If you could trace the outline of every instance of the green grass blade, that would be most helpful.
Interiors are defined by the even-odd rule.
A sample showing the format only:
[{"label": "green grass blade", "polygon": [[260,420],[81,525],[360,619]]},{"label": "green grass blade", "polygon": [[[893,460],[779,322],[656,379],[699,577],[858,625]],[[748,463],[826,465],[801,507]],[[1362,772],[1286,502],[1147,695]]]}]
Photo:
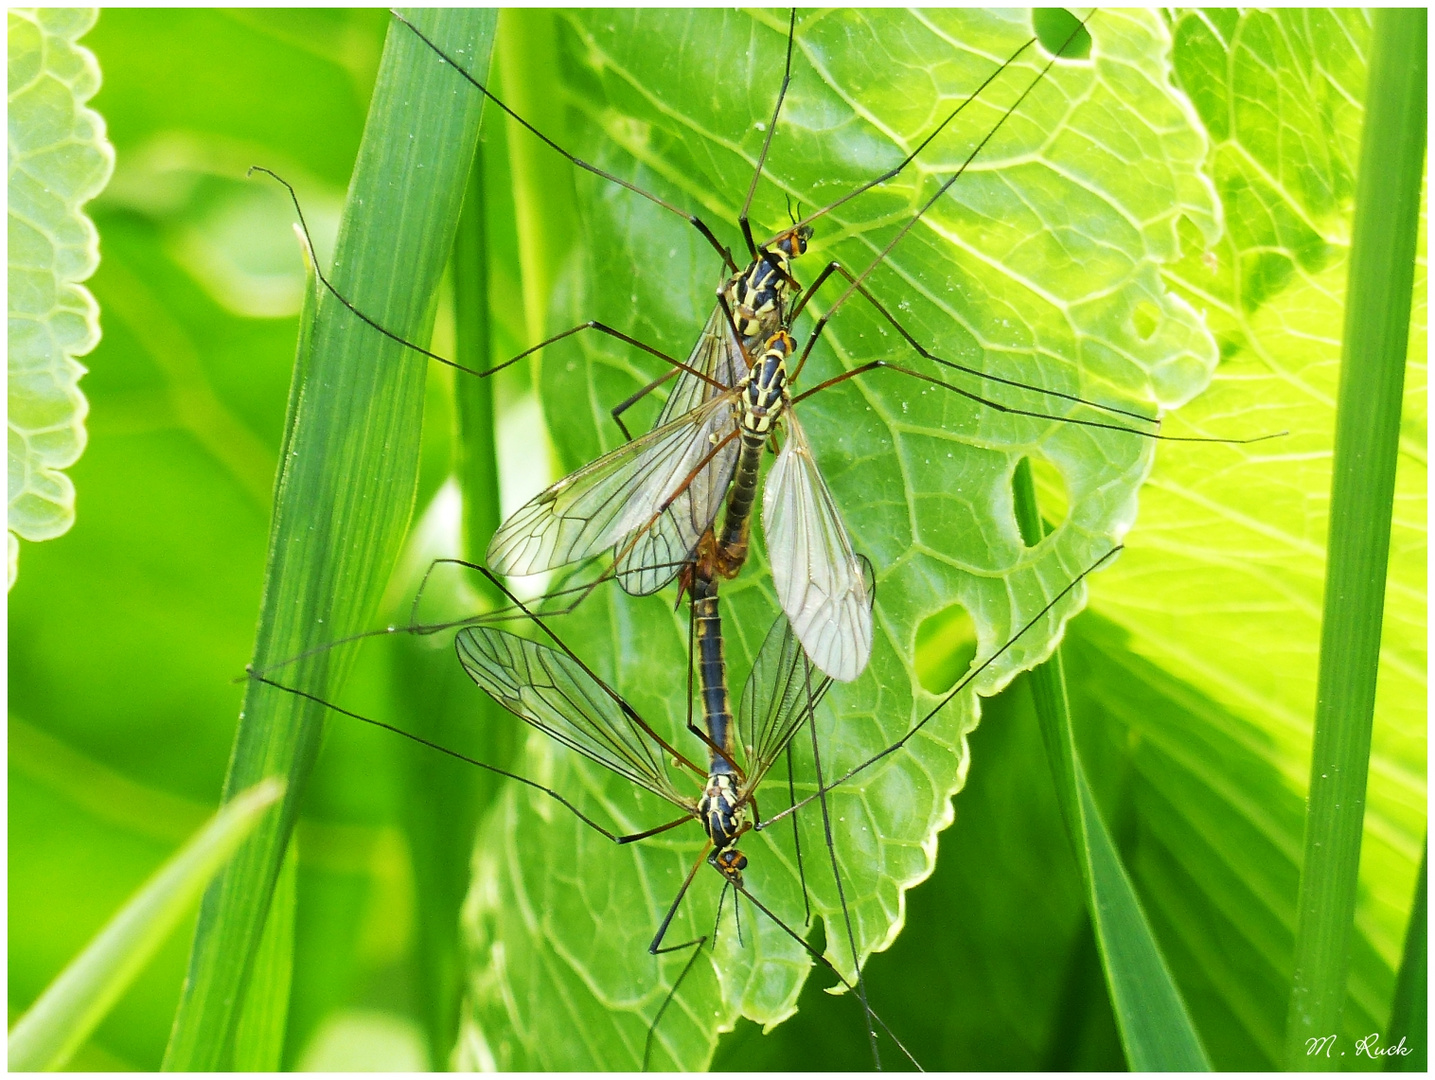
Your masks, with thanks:
[{"label": "green grass blade", "polygon": [[1404,951],[1385,1041],[1392,1048],[1396,1048],[1409,1039],[1408,1054],[1393,1053],[1386,1061],[1386,1071],[1427,1071],[1428,1047],[1426,1036],[1428,1023],[1428,837],[1421,861],[1406,937]]},{"label": "green grass blade", "polygon": [[[1077,858],[1114,1013],[1129,1066],[1134,1071],[1208,1071],[1210,1065],[1186,1008],[1094,797],[1075,744],[1060,647],[1049,660],[1028,675],[1062,810]],[[1025,459],[1018,468],[1013,485],[1017,519],[1029,543],[1035,543],[1043,533],[1030,467]]]},{"label": "green grass blade", "polygon": [[61,1069],[88,1037],[190,909],[217,870],[227,861],[255,826],[263,813],[283,795],[283,782],[269,779],[233,799],[147,882],[70,965],[51,984],[10,1033],[8,1060],[10,1070],[28,1071]]},{"label": "green grass blade", "polygon": [[234,1063],[235,1071],[258,1072],[276,1072],[281,1067],[292,982],[297,891],[298,837],[291,837],[274,891],[244,1005],[236,1033]]},{"label": "green grass blade", "polygon": [[[426,367],[422,358],[384,338],[324,294],[298,356],[270,538],[270,552],[254,662],[261,668],[358,629],[371,619],[404,537],[415,493]],[[481,98],[457,92],[452,77],[412,32],[395,24],[389,33],[340,233],[331,280],[355,305],[393,332],[412,340],[426,338],[434,313],[433,295],[451,248],[481,113]],[[166,1068],[219,1069],[228,1063],[239,1010],[291,826],[319,745],[323,714],[288,694],[250,683],[226,783],[231,791],[265,775],[282,774],[291,780],[281,812],[271,815],[209,891],[201,910],[186,984],[166,1057]],[[489,53],[494,23],[491,12],[425,12],[414,17],[472,64]],[[350,657],[329,653],[283,668],[283,681],[320,694],[331,693]]]},{"label": "green grass blade", "polygon": [[[492,379],[458,378],[455,383],[458,411],[458,471],[463,495],[464,557],[479,559],[500,522],[497,453],[495,439],[494,386]],[[491,363],[491,337],[488,284],[488,252],[483,154],[481,145],[475,156],[454,248],[453,271],[457,362],[480,371]]]},{"label": "green grass blade", "polygon": [[[523,291],[524,317],[529,342],[540,340],[548,334],[548,301],[560,267],[576,231],[572,171],[561,166],[552,153],[510,119],[507,134]],[[502,93],[507,105],[562,146],[570,146],[563,122],[565,111],[553,87],[561,85],[558,56],[558,18],[553,11],[539,8],[512,8],[503,10],[498,45]]]},{"label": "green grass blade", "polygon": [[[396,746],[405,792],[401,817],[413,869],[419,1014],[425,1030],[430,1068],[445,1069],[457,1038],[465,959],[459,936],[459,913],[469,885],[469,868],[479,817],[494,788],[491,778],[464,763],[434,754],[423,746]],[[396,698],[403,700],[408,729],[443,746],[462,746],[475,728],[485,733],[503,729],[496,705],[474,690],[454,660],[449,638],[392,641]],[[488,540],[500,524],[493,381],[459,375],[453,381],[457,426],[453,467],[462,494],[461,546],[435,550],[431,554],[481,560]],[[488,283],[487,206],[481,147],[471,169],[451,262],[456,361],[475,371],[491,364]],[[450,597],[441,582],[432,595],[443,606],[444,616],[469,614],[467,590]],[[472,756],[498,764],[504,756],[488,744]],[[427,570],[429,551],[407,561],[418,571]],[[411,597],[421,584],[416,573],[401,592]],[[494,113],[489,122],[503,122],[502,114]]]},{"label": "green grass blade", "polygon": [[1426,102],[1426,12],[1381,10],[1376,15],[1357,192],[1341,369],[1315,728],[1286,1050],[1290,1067],[1337,1068],[1339,1055],[1307,1055],[1308,1041],[1338,1034],[1344,1002],[1355,906],[1384,602],[1425,146]]}]

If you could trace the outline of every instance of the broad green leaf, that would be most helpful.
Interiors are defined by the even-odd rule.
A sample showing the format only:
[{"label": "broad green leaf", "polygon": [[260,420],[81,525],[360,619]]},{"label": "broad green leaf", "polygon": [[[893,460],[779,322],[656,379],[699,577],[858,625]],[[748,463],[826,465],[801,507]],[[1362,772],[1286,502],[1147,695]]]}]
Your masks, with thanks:
[{"label": "broad green leaf", "polygon": [[169,861],[141,889],[23,1015],[9,1034],[9,1068],[19,1071],[53,1070],[63,1067],[195,903],[217,870],[223,866],[256,825],[263,813],[283,796],[283,782],[269,779],[233,798]]},{"label": "broad green leaf", "polygon": [[75,41],[95,24],[95,9],[12,9],[8,16],[8,408],[8,582],[14,585],[20,538],[36,542],[64,534],[74,521],[74,485],[62,470],[74,464],[84,450],[87,403],[77,384],[86,369],[76,361],[100,341],[99,308],[90,292],[79,284],[92,275],[99,261],[98,233],[82,207],[103,189],[113,170],[114,156],[101,115],[84,105],[99,89],[100,71],[93,54]]},{"label": "broad green leaf", "polygon": [[[1196,1018],[1232,1035],[1223,1067],[1270,1068],[1280,1061],[1295,918],[1293,869],[1299,866],[1300,827],[1283,817],[1304,798],[1309,769],[1334,410],[1350,222],[1369,29],[1359,11],[1184,14],[1176,25],[1176,68],[1213,138],[1210,163],[1225,208],[1227,234],[1210,259],[1187,258],[1169,276],[1205,312],[1223,347],[1213,387],[1166,426],[1169,433],[1247,433],[1289,429],[1289,437],[1248,448],[1174,447],[1162,452],[1143,496],[1141,522],[1118,566],[1094,584],[1092,605],[1129,632],[1133,660],[1160,672],[1209,719],[1211,730],[1182,754],[1211,739],[1233,740],[1249,782],[1232,786],[1213,765],[1182,756],[1181,773],[1152,774],[1152,799],[1244,819],[1261,839],[1242,845],[1234,834],[1160,824],[1164,855],[1137,870],[1138,883],[1155,897],[1153,917],[1190,941],[1177,973],[1213,987],[1221,1003]],[[1351,975],[1342,1038],[1368,1036],[1386,1017],[1426,823],[1426,519],[1424,229],[1418,257],[1388,581]],[[1198,918],[1215,920],[1234,935],[1228,960],[1189,937]],[[1261,916],[1237,914],[1231,892],[1260,897]]]},{"label": "broad green leaf", "polygon": [[[1099,12],[1091,22],[1092,60],[1053,66],[950,193],[871,278],[872,289],[936,352],[1009,377],[1146,409],[1180,404],[1201,390],[1217,354],[1193,308],[1164,291],[1160,269],[1182,254],[1176,228],[1183,219],[1213,242],[1219,221],[1213,190],[1198,169],[1207,149],[1188,106],[1169,90],[1164,26],[1152,15]],[[870,670],[854,685],[835,688],[818,726],[825,770],[847,769],[895,739],[934,704],[909,665],[921,623],[959,603],[971,613],[984,659],[1127,531],[1153,446],[1145,438],[999,415],[893,373],[880,373],[804,401],[799,412],[856,544],[878,567],[877,644]],[[555,808],[513,791],[483,835],[469,918],[475,958],[469,1046],[510,1068],[636,1067],[651,1020],[686,958],[651,959],[644,951],[697,849],[691,829],[618,851]],[[557,19],[568,136],[573,152],[703,214],[729,243],[779,82],[786,21],[774,14],[596,12]],[[893,164],[1031,33],[1025,14],[841,12],[800,17],[793,81],[755,207],[756,231],[766,236],[786,223],[785,194],[811,209]],[[572,179],[583,226],[548,318],[548,332],[595,317],[682,357],[711,308],[722,265],[686,223],[585,174]],[[860,954],[888,945],[901,926],[904,891],[931,872],[935,841],[966,771],[965,737],[977,715],[968,698],[944,711],[911,746],[833,797],[836,845]],[[654,1065],[702,1066],[716,1035],[742,1015],[770,1025],[790,1015],[810,964],[801,948],[748,908],[739,945],[728,906],[714,952],[700,961],[664,1021]],[[983,137],[1046,62],[1024,56],[923,157],[920,169],[821,221],[804,279],[834,256],[860,270]],[[649,719],[683,739],[685,626],[632,604],[602,600],[562,628]],[[563,466],[573,467],[621,438],[606,411],[661,370],[610,342],[591,339],[543,358],[544,404]],[[842,308],[802,377],[803,386],[870,359],[922,364],[858,299]],[[609,808],[624,829],[655,824],[662,809],[533,741],[528,769]],[[1012,471],[1026,457],[1060,477],[1068,510],[1054,535],[1032,549],[1023,544],[1012,513]],[[774,612],[759,559],[725,594],[734,694]],[[805,934],[790,829],[775,829],[750,844],[752,891]],[[833,964],[852,970],[816,815],[802,819],[807,877]],[[1080,590],[978,680],[988,694],[1049,653],[1056,630],[1081,600]],[[670,931],[674,943],[712,932],[718,888],[704,869]],[[1028,407],[1055,407],[1049,398],[987,386],[986,392]],[[811,746],[802,742],[798,770],[811,791]],[[786,797],[777,786],[760,800],[766,815]],[[841,290],[831,286],[814,303],[821,311]],[[738,79],[733,57],[752,57]]]},{"label": "broad green leaf", "polygon": [[[417,485],[425,371],[422,360],[375,332],[325,293],[302,324],[279,476],[254,666],[263,671],[329,638],[359,630],[372,618],[403,541]],[[456,100],[433,79],[426,49],[402,27],[388,39],[336,253],[333,281],[342,294],[396,334],[418,337],[432,326],[435,289],[449,254],[478,131],[481,101]],[[258,682],[249,683],[226,786],[231,788],[272,772],[290,777],[290,795],[206,895],[195,937],[190,970],[165,1061],[171,1069],[218,1068],[250,1055],[234,1044],[238,1015],[297,808],[317,755],[325,712],[313,703]],[[492,41],[493,15],[456,12],[424,16],[431,29],[450,31],[469,62],[484,64]],[[339,682],[352,655],[321,652],[283,670],[285,683],[322,695]]]}]

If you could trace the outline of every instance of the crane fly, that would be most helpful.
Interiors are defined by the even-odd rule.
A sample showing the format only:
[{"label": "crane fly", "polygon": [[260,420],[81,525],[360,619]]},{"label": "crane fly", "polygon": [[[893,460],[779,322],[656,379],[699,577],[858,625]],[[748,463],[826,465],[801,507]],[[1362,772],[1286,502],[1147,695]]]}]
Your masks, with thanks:
[{"label": "crane fly", "polygon": [[[638,398],[676,374],[677,380],[652,430],[563,478],[508,517],[487,549],[490,568],[507,576],[540,573],[613,550],[612,576],[630,593],[647,594],[667,585],[727,504],[715,565],[723,576],[734,577],[745,561],[763,448],[772,445],[778,453],[763,489],[763,527],[777,595],[810,656],[822,671],[844,682],[857,678],[871,653],[872,623],[853,544],[793,407],[799,401],[848,379],[880,369],[899,372],[1002,413],[1160,439],[1155,417],[978,371],[938,356],[923,347],[864,285],[876,267],[961,175],[1085,26],[1080,22],[961,165],[859,275],[833,261],[804,293],[791,274],[791,262],[806,252],[813,222],[862,192],[897,174],[995,78],[1033,44],[1028,39],[898,165],[758,246],[753,240],[748,214],[790,80],[796,12],[790,20],[783,82],[738,222],[752,259],[742,270],[705,224],[670,203],[574,156],[522,119],[412,24],[397,16],[435,52],[525,128],[571,162],[690,220],[732,271],[717,290],[717,304],[685,363],[595,320],[561,332],[482,374],[488,375],[582,330],[597,330],[667,361],[668,371],[612,411],[615,419]],[[1098,409],[1150,427],[1053,414],[1004,404],[943,380],[884,360],[863,364],[794,397],[789,388],[833,314],[853,294],[865,297],[920,355],[956,371]],[[819,287],[835,273],[846,277],[849,287],[822,317],[788,371],[797,347],[788,328]],[[1177,438],[1181,441],[1239,443],[1254,440]]]},{"label": "crane fly", "polygon": [[[249,677],[350,718],[373,725],[524,786],[562,807],[591,831],[620,846],[652,839],[695,820],[705,839],[660,920],[646,951],[658,957],[690,948],[693,952],[653,1015],[644,1046],[644,1068],[650,1062],[662,1020],[711,936],[706,933],[674,945],[665,940],[705,861],[722,881],[717,917],[729,892],[733,894],[733,917],[740,928],[736,907],[743,899],[810,958],[829,968],[846,989],[857,991],[865,1015],[907,1053],[900,1040],[867,1003],[861,984],[861,963],[843,891],[826,797],[860,774],[901,749],[991,665],[1120,549],[1112,549],[1058,591],[1043,610],[984,660],[975,664],[900,740],[835,779],[824,781],[813,716],[834,681],[814,668],[785,616],[773,623],[756,653],[734,716],[729,699],[715,574],[698,563],[685,576],[692,599],[687,730],[698,738],[707,754],[705,766],[688,754],[573,652],[539,615],[528,616],[545,641],[523,637],[492,626],[465,626],[454,638],[458,660],[473,682],[505,709],[555,743],[597,765],[633,789],[649,792],[679,814],[637,829],[605,825],[580,800],[511,770],[500,768],[278,681],[277,666]],[[815,801],[819,802],[856,981],[850,981],[782,916],[753,892],[744,875],[751,867],[742,842]],[[789,757],[789,806],[764,820],[758,810],[758,791],[805,725],[811,736],[816,790],[801,801],[791,798]],[[702,726],[692,719],[692,665],[697,667]],[[504,590],[516,607],[523,604]]]},{"label": "crane fly", "polygon": [[[805,253],[814,220],[866,189],[898,173],[977,96],[972,93],[899,165],[759,246],[753,240],[747,214],[791,76],[795,10],[790,20],[783,84],[739,221],[752,261],[739,271],[728,253],[714,241],[733,273],[718,290],[718,303],[687,363],[669,369],[680,376],[661,413],[654,433],[621,455],[616,474],[606,459],[561,482],[511,518],[489,545],[490,565],[501,574],[530,574],[584,559],[615,542],[620,555],[614,574],[626,590],[643,595],[666,585],[714,520],[725,497],[731,495],[718,546],[720,573],[733,577],[746,559],[748,529],[763,446],[781,425],[788,433],[764,492],[764,519],[779,597],[818,667],[845,682],[857,677],[871,652],[871,623],[860,571],[847,531],[811,455],[810,444],[790,408],[785,361],[795,347],[785,329],[807,299],[792,304],[791,260]],[[450,63],[463,71],[415,26],[396,16]],[[547,340],[516,359],[590,326],[585,324]],[[986,82],[1032,45],[1028,40]],[[833,264],[813,288],[841,267]],[[670,425],[680,425],[661,437],[655,433]],[[588,522],[575,521],[591,507]]]},{"label": "crane fly", "polygon": [[[685,396],[691,403],[691,407],[684,411],[691,411],[702,404],[716,394],[726,392],[719,387],[713,385],[694,374],[688,369],[696,366],[691,364],[685,366],[674,362],[669,362],[669,376],[676,370],[678,381],[670,398],[675,397],[682,401]],[[713,336],[714,340],[718,341],[720,346],[718,351],[724,354],[730,355],[734,351],[731,344],[721,345],[723,341],[728,339],[729,335],[726,330],[727,326],[732,325],[735,331],[739,329],[748,329],[752,327],[746,326],[739,327],[736,322],[732,322],[721,320],[714,324],[712,319],[709,319],[709,326],[715,326],[716,333]],[[754,335],[754,342],[742,342],[748,348],[750,356],[754,349],[759,355],[772,335],[770,334],[765,338],[760,335]],[[1057,396],[1062,396],[1055,391],[1051,391],[1038,387],[1034,387],[1027,383],[1023,383],[1009,382],[1008,385],[1020,386],[1028,388],[1044,394],[1054,394]],[[996,382],[1004,381],[994,374],[987,374],[979,372],[976,373],[985,379]],[[660,421],[664,419],[671,420],[677,418],[671,414],[680,412],[676,408],[670,411],[665,408],[666,417],[660,417]],[[795,314],[794,309],[796,306],[795,301],[788,306],[789,315],[787,321],[790,323]],[[764,259],[761,265],[757,265],[756,269],[761,272],[766,267],[770,267],[771,263]],[[682,565],[682,560],[674,559],[667,565],[670,567],[678,567]],[[997,587],[1002,588],[1008,587],[1006,581],[1001,581],[997,583]],[[1082,399],[1071,398],[1071,400],[1082,401],[1088,405],[1094,405],[1094,403],[1086,402]],[[640,343],[632,342],[636,347],[647,348]],[[1050,611],[1050,605],[1042,611],[1045,612]],[[681,389],[686,389],[686,393],[678,393]],[[778,327],[778,329],[788,330],[788,327]],[[713,383],[722,381],[714,378]],[[731,261],[729,261],[728,265],[731,270]],[[920,353],[920,346],[915,346]],[[732,384],[730,382],[727,387],[730,389]],[[1065,418],[1057,417],[1056,419],[1065,420]],[[721,310],[721,301],[719,304],[719,310]],[[930,719],[931,715],[930,713],[926,719]],[[798,227],[795,222],[793,228]],[[796,251],[792,256],[796,258]],[[362,314],[355,312],[362,318]],[[670,359],[665,357],[665,362]],[[926,723],[925,718],[921,723]],[[918,612],[919,618],[922,612]],[[1013,620],[1014,623],[1020,620]],[[835,783],[828,788],[835,786]],[[897,637],[894,633],[893,638]],[[1070,398],[1070,395],[1064,395]],[[821,784],[818,789],[821,790]],[[817,430],[814,426],[814,431]]]},{"label": "crane fly", "polygon": [[[866,1014],[901,1047],[900,1041],[866,1004],[851,925],[846,929],[858,982],[851,983],[750,889],[743,876],[750,862],[739,845],[758,820],[757,791],[830,688],[832,679],[814,673],[787,620],[779,618],[763,639],[734,714],[728,692],[716,582],[710,568],[696,565],[687,577],[692,598],[689,656],[698,669],[702,725],[693,723],[691,684],[687,728],[699,738],[707,752],[706,768],[683,752],[587,665],[537,616],[531,622],[548,640],[536,641],[486,625],[459,630],[454,645],[459,662],[470,678],[502,707],[552,740],[671,805],[680,817],[627,834],[604,825],[558,791],[282,684],[268,673],[250,672],[252,678],[317,702],[344,715],[379,726],[527,786],[556,801],[597,833],[620,846],[649,839],[696,820],[706,840],[660,921],[647,950],[653,957],[693,949],[674,985],[655,1013],[644,1048],[643,1065],[647,1069],[663,1016],[710,936],[705,935],[675,944],[666,942],[677,913],[705,861],[722,879],[718,918],[730,891],[738,934],[738,898],[744,899],[814,960],[827,966],[847,989],[856,989]],[[696,781],[691,791],[682,780]]]}]

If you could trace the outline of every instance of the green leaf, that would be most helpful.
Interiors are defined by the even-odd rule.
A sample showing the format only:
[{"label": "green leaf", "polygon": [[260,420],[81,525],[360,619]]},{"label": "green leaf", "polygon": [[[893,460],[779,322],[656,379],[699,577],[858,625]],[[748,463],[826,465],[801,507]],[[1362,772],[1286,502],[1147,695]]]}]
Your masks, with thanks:
[{"label": "green leaf", "polygon": [[[1369,39],[1365,14],[1346,11],[1186,13],[1175,24],[1177,72],[1213,137],[1210,164],[1225,210],[1227,236],[1204,258],[1193,253],[1172,271],[1170,280],[1205,311],[1224,356],[1211,389],[1166,424],[1168,434],[1255,434],[1289,429],[1288,437],[1249,447],[1164,447],[1142,497],[1141,523],[1117,566],[1094,581],[1092,606],[1126,632],[1127,657],[1112,653],[1118,672],[1142,672],[1132,692],[1157,685],[1177,717],[1205,718],[1207,734],[1174,719],[1165,728],[1123,703],[1121,725],[1138,744],[1128,755],[1140,775],[1144,856],[1132,868],[1181,984],[1202,986],[1194,1017],[1218,1068],[1272,1068],[1284,1061],[1284,1030],[1292,970],[1302,802],[1309,777],[1333,435],[1347,257]],[[1350,980],[1340,1035],[1350,1062],[1354,1040],[1377,1030],[1386,1015],[1426,824],[1426,600],[1425,311],[1418,304],[1412,318],[1373,739]],[[1416,264],[1415,297],[1424,296],[1424,260]],[[1213,934],[1227,943],[1219,954],[1208,947]],[[1120,703],[1121,693],[1104,689],[1103,700]]]},{"label": "green leaf", "polygon": [[1387,1046],[1398,1048],[1408,1040],[1407,1053],[1394,1053],[1386,1060],[1386,1071],[1409,1071],[1424,1072],[1428,1067],[1428,1047],[1423,1034],[1428,1031],[1428,839],[1417,877],[1416,892],[1406,933],[1406,941],[1388,1028]]},{"label": "green leaf", "polygon": [[254,1072],[274,1072],[280,1069],[290,998],[294,948],[294,924],[297,895],[298,838],[290,839],[274,891],[236,1034],[235,1070]]},{"label": "green leaf", "polygon": [[129,900],[79,956],[74,959],[11,1030],[8,1047],[10,1068],[19,1071],[62,1069],[198,899],[202,891],[258,823],[265,810],[282,798],[284,782],[270,779],[233,798]]},{"label": "green leaf", "polygon": [[[1177,405],[1200,390],[1216,358],[1195,310],[1164,292],[1159,269],[1178,256],[1177,225],[1183,215],[1213,240],[1218,226],[1214,193],[1197,168],[1206,147],[1185,105],[1168,91],[1165,30],[1155,17],[1101,12],[1091,22],[1093,62],[1058,64],[1016,111],[963,179],[872,277],[872,287],[922,342],[944,355],[1011,377],[1133,405]],[[825,770],[843,770],[890,743],[936,703],[908,665],[920,625],[958,602],[971,613],[984,659],[1128,529],[1152,444],[1135,436],[1004,417],[898,375],[883,373],[818,395],[798,408],[856,545],[878,566],[878,642],[868,675],[833,692],[819,727]],[[563,814],[512,791],[484,832],[471,912],[473,1057],[511,1068],[637,1067],[650,1021],[686,959],[651,960],[644,950],[698,848],[688,832],[616,852]],[[778,14],[608,12],[565,16],[558,24],[573,152],[701,213],[728,243],[776,92],[787,23]],[[756,231],[768,235],[786,223],[785,193],[809,210],[892,165],[1031,33],[1022,14],[837,12],[799,18],[793,82],[755,208]],[[721,263],[685,222],[587,175],[573,176],[584,229],[557,290],[549,330],[596,317],[683,357],[712,306]],[[966,770],[965,736],[977,719],[967,698],[944,711],[908,749],[835,795],[836,843],[860,954],[885,946],[901,926],[904,890],[931,873],[933,845]],[[768,1025],[790,1015],[810,965],[800,947],[750,910],[743,913],[743,945],[727,921],[663,1021],[655,1065],[702,1066],[718,1032],[743,1015]],[[861,269],[1019,96],[1045,61],[1025,57],[924,156],[924,169],[821,220],[805,278],[833,256]],[[683,739],[685,629],[607,599],[564,621],[563,633],[653,721]],[[592,338],[543,357],[544,404],[563,467],[575,466],[621,438],[606,411],[661,370],[609,341]],[[872,357],[921,364],[858,300],[841,309],[801,382],[805,386]],[[1012,512],[1012,474],[1029,457],[1061,476],[1070,509],[1056,533],[1032,549],[1023,543]],[[774,613],[760,557],[725,594],[734,693]],[[585,790],[628,828],[655,823],[659,811],[612,780],[530,743],[528,773]],[[753,892],[805,933],[790,831],[774,829],[751,845]],[[852,964],[815,817],[802,825],[808,884],[826,928],[827,957],[850,975]],[[1055,632],[1081,599],[1079,590],[978,680],[988,694],[1049,653]],[[675,943],[711,932],[719,892],[704,870],[672,928]],[[748,53],[772,80],[731,78],[732,57]],[[1139,177],[1117,163],[1132,156],[1160,163]],[[1035,395],[1004,391],[1027,407],[1053,407]]]},{"label": "green leaf", "polygon": [[9,585],[16,579],[19,539],[40,541],[64,534],[74,522],[74,484],[61,470],[73,465],[85,448],[87,403],[77,384],[86,369],[74,359],[91,351],[100,339],[99,308],[90,292],[79,284],[93,274],[99,261],[98,232],[81,208],[104,188],[114,168],[114,154],[101,116],[84,104],[99,90],[100,70],[93,54],[75,41],[95,24],[95,9],[11,9],[8,18],[8,113],[9,117],[8,248],[8,519]]},{"label": "green leaf", "polygon": [[[1061,648],[1028,676],[1063,816],[1086,890],[1088,909],[1129,1068],[1135,1071],[1209,1071],[1210,1065],[1184,1003],[1097,804],[1073,732]],[[1019,467],[1015,482],[1016,512],[1024,537],[1040,537],[1044,531],[1029,468]]]},{"label": "green leaf", "polygon": [[1340,1065],[1334,1056],[1310,1055],[1309,1042],[1338,1031],[1345,998],[1358,880],[1396,472],[1425,151],[1426,109],[1426,12],[1377,11],[1373,31],[1366,119],[1362,136],[1342,347],[1319,670],[1308,809],[1298,911],[1295,973],[1287,1035],[1287,1067],[1331,1069]]},{"label": "green leaf", "polygon": [[[270,557],[254,664],[260,671],[324,641],[362,629],[372,618],[406,531],[417,479],[425,368],[422,359],[379,335],[324,293],[300,340],[271,533]],[[435,75],[428,50],[400,26],[386,47],[331,276],[342,295],[397,335],[419,338],[432,326],[435,289],[449,254],[478,130],[481,102],[453,96]],[[262,774],[283,773],[292,781],[282,812],[271,817],[207,894],[196,932],[189,975],[165,1061],[169,1069],[219,1068],[233,1059],[236,1022],[296,809],[317,754],[324,713],[317,705],[259,683],[249,683],[227,784],[230,789]],[[469,63],[484,63],[494,25],[489,13],[426,14],[425,25],[449,32]],[[278,672],[286,683],[321,695],[333,692],[353,654],[323,652]]]}]

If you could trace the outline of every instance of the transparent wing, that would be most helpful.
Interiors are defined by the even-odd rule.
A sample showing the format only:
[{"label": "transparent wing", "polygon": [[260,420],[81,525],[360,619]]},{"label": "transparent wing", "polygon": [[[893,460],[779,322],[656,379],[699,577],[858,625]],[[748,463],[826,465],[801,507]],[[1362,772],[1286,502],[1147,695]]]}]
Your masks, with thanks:
[{"label": "transparent wing", "polygon": [[[632,595],[648,595],[664,587],[675,576],[717,516],[731,483],[739,450],[736,439],[726,443],[652,526],[639,535],[629,534],[614,544],[620,556],[615,574],[623,588]],[[727,388],[735,387],[748,370],[738,339],[720,307],[716,306],[687,362],[688,367]],[[660,427],[699,408],[724,391],[689,371],[680,370],[673,390],[666,402],[654,428]],[[726,427],[712,431],[720,437],[728,432]]]},{"label": "transparent wing", "polygon": [[674,386],[654,426],[658,428],[697,408],[727,388],[735,387],[749,369],[737,337],[720,306],[715,306],[696,345],[687,359],[687,367],[707,377],[702,378],[686,370],[679,370]]},{"label": "transparent wing", "polygon": [[687,494],[680,489],[695,472],[705,476],[710,464],[723,454],[714,448],[735,428],[732,406],[733,392],[713,398],[695,410],[620,447],[557,482],[510,516],[495,534],[486,552],[490,568],[501,574],[528,575],[584,559],[651,526],[665,502],[677,495],[669,511]]},{"label": "transparent wing", "polygon": [[[646,529],[641,526],[615,542],[618,581],[632,595],[647,595],[665,586],[695,551],[698,542],[713,524],[731,484],[740,448],[739,439],[728,437],[736,425],[729,410],[716,410],[706,424],[700,442],[710,450],[716,451],[691,479],[678,495]],[[687,473],[674,477],[674,484],[681,484]]]},{"label": "transparent wing", "polygon": [[766,480],[763,501],[763,528],[777,596],[807,654],[821,671],[840,681],[853,681],[866,666],[872,647],[872,615],[867,585],[839,513],[814,461],[804,432],[792,411],[786,417],[788,436]]},{"label": "transparent wing", "polygon": [[824,696],[833,680],[814,669],[792,629],[790,621],[784,617],[774,623],[757,654],[740,702],[737,729],[744,756],[745,794],[754,791],[793,736]]},{"label": "transparent wing", "polygon": [[683,809],[695,810],[695,802],[679,794],[666,771],[664,750],[636,717],[624,711],[583,667],[562,651],[488,627],[464,628],[455,638],[460,661],[470,677],[502,706],[553,739]]}]

